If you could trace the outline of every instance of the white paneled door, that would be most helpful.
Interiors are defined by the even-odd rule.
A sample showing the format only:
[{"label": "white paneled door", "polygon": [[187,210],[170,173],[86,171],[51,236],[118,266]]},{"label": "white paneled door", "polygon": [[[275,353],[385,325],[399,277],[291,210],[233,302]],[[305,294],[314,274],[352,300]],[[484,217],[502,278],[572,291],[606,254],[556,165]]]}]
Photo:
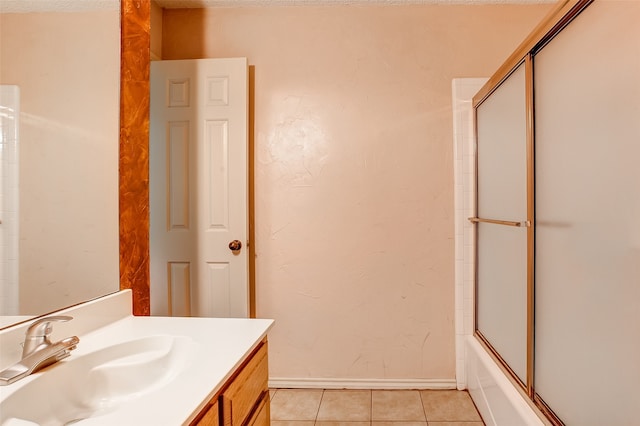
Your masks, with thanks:
[{"label": "white paneled door", "polygon": [[246,58],[156,61],[151,64],[150,174],[150,199],[151,311],[154,315],[225,317],[247,317],[249,313],[248,255],[248,86]]}]

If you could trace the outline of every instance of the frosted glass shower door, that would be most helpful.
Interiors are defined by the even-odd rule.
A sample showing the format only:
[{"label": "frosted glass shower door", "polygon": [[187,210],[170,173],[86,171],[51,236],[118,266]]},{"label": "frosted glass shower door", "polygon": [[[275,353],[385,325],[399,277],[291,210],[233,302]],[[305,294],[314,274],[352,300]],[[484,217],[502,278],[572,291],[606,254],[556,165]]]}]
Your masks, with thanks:
[{"label": "frosted glass shower door", "polygon": [[[477,107],[477,216],[482,219],[522,223],[527,220],[527,182],[525,65],[521,64],[494,92]],[[477,261],[476,266],[477,330],[522,381],[526,382],[527,362],[527,234],[526,227],[484,222],[477,223]]]},{"label": "frosted glass shower door", "polygon": [[535,391],[567,425],[638,425],[640,363],[640,153],[640,1],[596,1],[535,55],[536,153],[536,190]]}]

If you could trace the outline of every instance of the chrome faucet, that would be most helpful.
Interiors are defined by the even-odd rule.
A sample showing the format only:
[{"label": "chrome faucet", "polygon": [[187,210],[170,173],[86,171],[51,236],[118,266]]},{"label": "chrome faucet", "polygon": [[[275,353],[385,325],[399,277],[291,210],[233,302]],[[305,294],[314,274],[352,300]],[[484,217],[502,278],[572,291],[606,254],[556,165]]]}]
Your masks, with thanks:
[{"label": "chrome faucet", "polygon": [[38,320],[32,323],[27,329],[23,348],[22,359],[15,364],[0,372],[0,386],[10,384],[60,360],[69,356],[71,350],[75,349],[80,339],[76,336],[69,337],[55,343],[51,342],[50,337],[53,327],[51,322],[66,322],[73,318],[69,316],[50,316]]}]

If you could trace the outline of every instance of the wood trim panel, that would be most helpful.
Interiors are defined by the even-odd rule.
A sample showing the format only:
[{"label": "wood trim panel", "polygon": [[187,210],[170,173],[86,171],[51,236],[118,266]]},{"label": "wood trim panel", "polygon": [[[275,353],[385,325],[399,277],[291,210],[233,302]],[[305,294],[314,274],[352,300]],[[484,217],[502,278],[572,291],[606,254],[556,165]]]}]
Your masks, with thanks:
[{"label": "wood trim panel", "polygon": [[149,113],[150,27],[150,2],[146,0],[121,0],[121,72],[119,166],[119,189],[120,289],[131,289],[133,296],[133,315],[150,315],[149,245],[149,166],[148,159]]}]

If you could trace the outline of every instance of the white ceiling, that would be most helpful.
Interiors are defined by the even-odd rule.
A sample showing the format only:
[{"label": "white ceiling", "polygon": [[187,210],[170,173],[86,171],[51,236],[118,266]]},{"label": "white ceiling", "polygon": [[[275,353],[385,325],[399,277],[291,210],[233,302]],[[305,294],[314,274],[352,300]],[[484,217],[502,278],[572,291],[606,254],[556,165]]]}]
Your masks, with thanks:
[{"label": "white ceiling", "polygon": [[[307,5],[359,5],[392,5],[415,4],[521,4],[552,3],[557,0],[155,0],[161,7],[168,8],[232,7]],[[0,12],[7,13],[17,13],[55,11],[78,11],[102,9],[115,9],[119,7],[119,0],[0,0]]]}]

